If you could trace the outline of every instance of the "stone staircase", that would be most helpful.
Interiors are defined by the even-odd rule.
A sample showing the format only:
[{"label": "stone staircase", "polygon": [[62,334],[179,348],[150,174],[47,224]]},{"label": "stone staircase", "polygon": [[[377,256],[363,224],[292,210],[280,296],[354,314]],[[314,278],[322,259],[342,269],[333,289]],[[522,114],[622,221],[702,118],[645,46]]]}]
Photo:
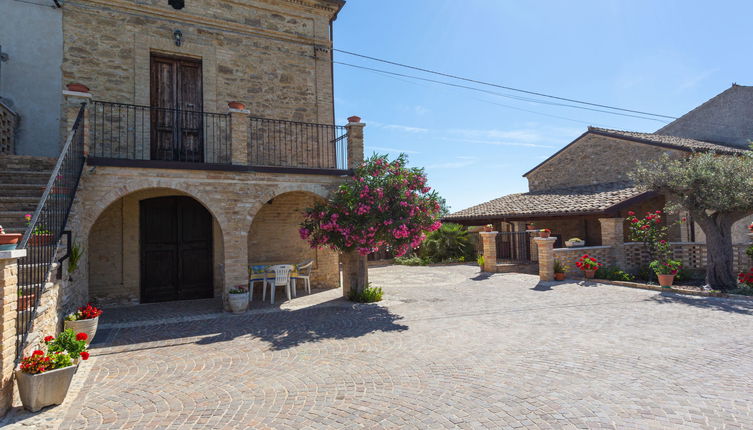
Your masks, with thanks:
[{"label": "stone staircase", "polygon": [[10,155],[0,155],[0,223],[7,233],[23,233],[27,225],[23,215],[33,213],[42,195],[56,161],[54,158]]}]

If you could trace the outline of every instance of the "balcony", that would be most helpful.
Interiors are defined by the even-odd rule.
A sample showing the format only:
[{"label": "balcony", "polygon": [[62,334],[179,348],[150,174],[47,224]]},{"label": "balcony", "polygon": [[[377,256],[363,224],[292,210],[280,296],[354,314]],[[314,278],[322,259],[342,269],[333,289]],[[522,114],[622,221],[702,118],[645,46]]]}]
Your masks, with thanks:
[{"label": "balcony", "polygon": [[226,114],[161,108],[118,103],[96,101],[91,103],[90,114],[88,163],[92,165],[205,170],[218,170],[343,175],[348,173],[348,136],[347,127],[251,117],[244,111],[232,111]]}]

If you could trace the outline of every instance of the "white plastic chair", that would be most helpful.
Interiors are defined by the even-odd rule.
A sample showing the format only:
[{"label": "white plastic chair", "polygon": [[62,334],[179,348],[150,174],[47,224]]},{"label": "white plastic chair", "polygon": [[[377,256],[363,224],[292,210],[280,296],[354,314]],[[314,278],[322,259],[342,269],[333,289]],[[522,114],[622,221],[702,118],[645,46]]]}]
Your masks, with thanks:
[{"label": "white plastic chair", "polygon": [[[304,280],[304,286],[306,290],[307,294],[311,294],[310,281],[310,276],[313,266],[314,260],[307,260],[297,266],[298,272],[293,278],[293,288],[297,287],[295,280],[300,279]],[[294,295],[295,297],[295,290]]]},{"label": "white plastic chair", "polygon": [[271,304],[274,304],[275,292],[277,286],[285,286],[286,290],[287,299],[291,300],[291,292],[290,283],[291,279],[290,275],[293,269],[293,265],[276,265],[270,267],[267,269],[270,274],[274,271],[275,277],[272,279],[265,279],[263,290],[263,300],[266,300],[266,289],[269,284],[271,291]]}]

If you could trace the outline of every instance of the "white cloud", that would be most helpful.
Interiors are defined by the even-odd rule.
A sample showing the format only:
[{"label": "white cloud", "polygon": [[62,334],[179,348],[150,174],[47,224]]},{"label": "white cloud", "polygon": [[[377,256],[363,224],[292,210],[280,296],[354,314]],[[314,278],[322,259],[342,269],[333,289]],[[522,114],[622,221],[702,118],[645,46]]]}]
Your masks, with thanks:
[{"label": "white cloud", "polygon": [[401,125],[393,124],[389,124],[384,126],[384,128],[389,129],[397,130],[399,131],[411,133],[425,133],[429,131],[428,129],[424,128]]},{"label": "white cloud", "polygon": [[478,144],[482,144],[504,146],[526,147],[533,148],[556,148],[556,146],[539,144],[533,143],[521,142],[494,140],[468,139],[458,138],[441,138],[441,140],[452,141],[457,142]]}]

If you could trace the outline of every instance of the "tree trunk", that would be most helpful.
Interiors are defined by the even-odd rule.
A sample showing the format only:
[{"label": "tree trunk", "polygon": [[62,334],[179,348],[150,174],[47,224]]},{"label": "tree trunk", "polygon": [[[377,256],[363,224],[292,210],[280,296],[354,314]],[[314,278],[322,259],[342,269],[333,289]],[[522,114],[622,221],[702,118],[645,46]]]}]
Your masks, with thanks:
[{"label": "tree trunk", "polygon": [[358,252],[341,253],[343,277],[342,281],[343,285],[343,297],[349,297],[351,291],[362,292],[368,285],[368,265],[366,256],[361,256]]},{"label": "tree trunk", "polygon": [[708,263],[706,271],[706,282],[713,289],[723,291],[729,291],[737,287],[736,278],[733,269],[732,226],[735,220],[734,217],[728,216],[724,214],[715,214],[711,216],[704,214],[695,214],[694,218],[704,232],[706,236]]}]

